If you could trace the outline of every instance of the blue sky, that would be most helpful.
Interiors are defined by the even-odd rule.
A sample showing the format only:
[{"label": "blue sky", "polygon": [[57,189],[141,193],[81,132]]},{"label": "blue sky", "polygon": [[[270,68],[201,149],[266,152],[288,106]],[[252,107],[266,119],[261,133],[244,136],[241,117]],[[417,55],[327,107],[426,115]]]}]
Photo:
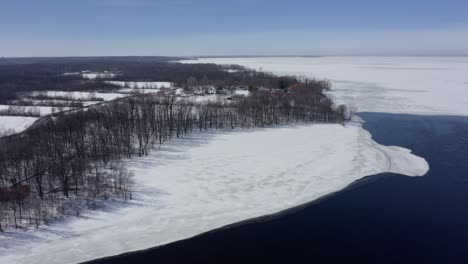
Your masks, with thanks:
[{"label": "blue sky", "polygon": [[282,0],[239,0],[235,1],[211,0],[84,0],[77,1],[56,0],[0,0],[0,56],[74,56],[97,55],[182,55],[186,56],[205,55],[447,55],[468,54],[468,1],[456,0],[385,0]]}]

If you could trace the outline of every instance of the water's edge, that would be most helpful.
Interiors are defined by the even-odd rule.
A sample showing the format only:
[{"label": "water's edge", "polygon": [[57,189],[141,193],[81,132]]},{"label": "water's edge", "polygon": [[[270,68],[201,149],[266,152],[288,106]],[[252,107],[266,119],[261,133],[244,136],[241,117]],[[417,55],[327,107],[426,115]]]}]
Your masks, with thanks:
[{"label": "water's edge", "polygon": [[[463,251],[468,244],[468,230],[463,223],[468,219],[468,179],[463,177],[468,171],[463,161],[468,149],[468,117],[399,115],[375,113],[360,113],[359,116],[365,120],[364,128],[370,132],[374,140],[380,144],[401,146],[412,150],[416,155],[424,157],[429,162],[431,169],[425,177],[413,178],[390,173],[369,176],[355,182],[344,189],[313,201],[272,215],[255,218],[230,225],[184,240],[144,250],[96,260],[88,263],[123,263],[136,262],[140,263],[167,262],[214,262],[218,260],[225,262],[283,262],[282,258],[310,258],[321,261],[354,259],[365,262],[377,261],[382,262],[421,260],[432,262],[468,260],[468,254]],[[467,206],[459,206],[458,202]]]}]

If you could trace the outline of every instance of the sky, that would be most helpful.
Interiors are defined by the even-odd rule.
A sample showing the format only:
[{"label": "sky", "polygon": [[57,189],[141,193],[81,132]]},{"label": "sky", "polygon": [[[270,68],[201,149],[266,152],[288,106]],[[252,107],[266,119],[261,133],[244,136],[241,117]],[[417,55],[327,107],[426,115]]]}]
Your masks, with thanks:
[{"label": "sky", "polygon": [[432,55],[468,55],[468,0],[281,0],[235,0],[84,0],[0,0],[0,57],[55,56],[110,56],[151,55],[174,56],[309,55]]}]

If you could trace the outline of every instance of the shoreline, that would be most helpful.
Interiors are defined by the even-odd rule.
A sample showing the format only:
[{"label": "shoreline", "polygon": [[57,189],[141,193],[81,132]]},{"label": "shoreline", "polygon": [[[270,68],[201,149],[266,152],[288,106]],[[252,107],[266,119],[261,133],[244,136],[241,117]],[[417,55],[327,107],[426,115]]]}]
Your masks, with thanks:
[{"label": "shoreline", "polygon": [[[286,222],[290,219],[297,221],[305,216],[310,219],[312,215],[306,211],[316,211],[320,208],[335,203],[343,203],[343,196],[350,197],[356,197],[358,192],[372,192],[372,185],[381,186],[376,189],[395,187],[395,182],[408,184],[414,187],[413,191],[417,192],[418,188],[428,188],[425,183],[421,186],[420,182],[432,182],[435,175],[441,175],[438,168],[442,164],[435,164],[430,159],[430,165],[436,165],[435,171],[430,170],[427,176],[419,177],[409,177],[391,173],[386,173],[369,176],[356,181],[339,191],[332,193],[308,203],[270,215],[244,221],[221,228],[187,239],[141,251],[124,253],[124,254],[91,261],[86,263],[124,263],[128,261],[137,260],[141,263],[150,263],[157,260],[174,261],[187,260],[194,256],[189,253],[196,249],[200,256],[195,259],[195,263],[208,261],[221,258],[225,259],[229,263],[236,262],[231,259],[226,259],[232,257],[237,261],[242,261],[256,259],[261,260],[263,258],[273,263],[280,262],[281,257],[288,256],[294,258],[294,255],[285,254],[285,252],[293,253],[293,249],[285,249],[281,252],[277,245],[282,240],[294,243],[306,243],[302,246],[307,247],[306,241],[317,246],[313,235],[303,242],[288,239],[284,237],[268,237],[276,242],[264,240],[265,235],[263,230],[274,230],[278,227],[287,231],[289,226],[293,230],[302,228],[294,225],[285,226],[282,222]],[[408,124],[412,120],[427,120],[417,122],[431,122],[440,123],[445,119],[445,124],[451,124],[456,127],[456,124],[464,125],[468,132],[468,117],[449,116],[445,117],[434,116],[399,115],[375,113],[359,113],[368,124],[363,127],[370,130],[374,139],[381,144],[395,144],[398,137],[405,148],[412,139],[397,135],[393,138],[382,138],[386,136],[379,132],[374,134],[377,130],[383,131],[386,129],[379,126],[379,119],[387,120],[392,119],[394,123],[401,123],[416,128],[418,125]],[[414,254],[407,252],[397,255],[385,255],[389,259],[383,259],[384,255],[374,256],[353,255],[351,250],[345,250],[345,254],[340,254],[340,250],[344,250],[341,244],[335,245],[338,250],[336,258],[343,260],[351,256],[366,263],[371,260],[385,262],[392,260],[405,258],[408,260],[412,259],[426,249],[421,247],[418,241]],[[440,251],[427,252],[427,256],[422,258],[429,263],[438,262],[440,255],[451,249],[443,247]],[[435,127],[428,130],[439,134],[441,127],[447,134],[452,132],[443,123],[439,128]],[[372,230],[378,227],[381,233],[386,231],[379,228],[381,224],[392,225],[393,220],[387,220],[387,222],[378,224],[371,224],[368,228]],[[464,255],[459,251],[455,252],[459,252],[450,258],[455,260],[468,259],[468,255]],[[315,251],[307,253],[298,249],[301,254],[305,254],[312,257],[314,252],[319,260],[325,256]],[[424,209],[408,208],[394,208],[390,210],[411,212],[413,210],[420,211]],[[235,242],[243,241],[254,248],[250,249]],[[395,240],[399,241],[399,234],[405,234],[397,232],[391,235]],[[396,204],[405,207],[410,207],[417,202],[409,201],[411,206],[406,206],[397,201]],[[412,150],[419,155],[423,153],[420,147]],[[369,219],[361,219],[368,222],[375,218],[381,219],[382,217],[374,216]],[[401,221],[397,221],[397,226],[407,229]],[[361,206],[371,205],[375,202],[365,201]],[[212,241],[219,243],[226,243],[223,249]],[[382,246],[395,247],[387,242],[383,242]],[[180,255],[170,254],[183,249]],[[254,238],[255,234],[250,233],[255,231],[261,239]],[[361,249],[371,245],[365,242]],[[393,182],[388,186],[383,186],[385,182]],[[261,254],[266,252],[270,252],[269,257]],[[393,197],[383,197],[385,201],[389,200]],[[377,245],[373,245],[376,249],[383,250]],[[404,134],[410,130],[406,126]],[[429,239],[437,239],[430,234]],[[288,233],[280,232],[286,237]],[[404,196],[412,195],[405,192]],[[466,147],[461,151],[468,151]],[[320,237],[328,235],[322,233]],[[207,251],[208,247],[213,250]],[[411,214],[406,216],[412,218]],[[464,213],[467,219],[468,214]],[[414,222],[410,221],[409,226]],[[390,251],[383,251],[388,254]],[[420,217],[415,215],[418,220]],[[330,224],[334,226],[338,224]]]},{"label": "shoreline", "polygon": [[[258,133],[242,133],[242,131],[239,131],[237,133],[227,133],[225,137],[221,136],[221,137],[213,138],[210,141],[213,142],[208,145],[194,148],[190,148],[190,140],[181,140],[177,142],[186,145],[183,149],[178,149],[178,147],[166,145],[165,147],[166,150],[163,149],[163,153],[166,153],[167,150],[169,150],[168,154],[173,153],[171,155],[179,155],[177,153],[186,153],[183,156],[189,155],[189,154],[193,156],[189,156],[194,158],[189,158],[189,157],[183,157],[182,160],[190,159],[190,164],[185,164],[193,169],[192,164],[194,162],[197,162],[197,157],[200,157],[206,154],[202,154],[207,152],[207,153],[211,153],[210,148],[214,148],[222,152],[217,154],[214,157],[218,158],[221,153],[225,153],[223,155],[229,154],[229,155],[234,155],[237,159],[225,157],[220,160],[236,160],[236,162],[248,162],[250,164],[251,163],[251,158],[256,157],[257,159],[264,156],[266,159],[254,162],[255,164],[263,164],[258,162],[266,162],[271,165],[271,158],[277,161],[275,163],[275,166],[281,166],[279,168],[288,168],[290,165],[285,167],[286,164],[291,164],[289,162],[296,162],[295,157],[298,158],[297,153],[289,157],[289,162],[286,159],[285,161],[280,161],[285,158],[283,155],[287,155],[282,153],[276,158],[282,157],[280,160],[275,159],[276,155],[271,155],[274,149],[269,150],[262,150],[264,148],[268,146],[273,147],[276,145],[279,139],[282,139],[283,144],[286,144],[283,149],[287,150],[286,145],[292,147],[289,144],[293,143],[292,146],[297,146],[287,151],[299,152],[299,153],[309,153],[312,157],[320,158],[325,158],[320,156],[322,156],[327,153],[327,148],[335,152],[339,153],[339,150],[344,151],[350,155],[353,155],[349,158],[356,157],[360,159],[364,158],[364,160],[369,159],[367,162],[361,161],[367,163],[370,162],[371,163],[377,162],[374,159],[372,155],[382,155],[376,149],[371,151],[370,153],[359,154],[359,152],[351,151],[353,149],[353,144],[359,144],[363,150],[369,151],[370,149],[374,148],[370,146],[373,144],[379,145],[376,143],[357,143],[358,138],[364,137],[365,139],[359,139],[360,140],[364,140],[364,142],[371,141],[370,136],[367,132],[361,131],[363,129],[359,126],[348,126],[345,128],[338,125],[331,125],[332,124],[320,125],[320,124],[311,124],[310,126],[305,126],[302,128],[302,126],[296,127],[296,128],[277,128],[277,129],[264,129]],[[229,217],[225,219],[225,217],[220,218],[222,220],[219,224],[215,218],[213,223],[215,228],[203,227],[201,231],[197,231],[199,227],[193,230],[181,237],[193,237],[201,233],[210,232],[219,228],[216,226],[225,227],[226,225],[221,222],[228,223],[227,226],[231,226],[230,222],[234,223],[236,227],[239,222],[244,223],[244,219],[255,219],[253,221],[258,221],[260,216],[268,215],[270,219],[281,215],[281,213],[290,212],[291,205],[297,210],[297,202],[294,202],[294,195],[288,193],[283,194],[284,197],[290,197],[288,200],[293,199],[293,200],[289,201],[287,205],[275,205],[276,202],[282,201],[284,198],[276,198],[268,193],[273,190],[266,189],[267,192],[261,191],[261,189],[252,193],[254,194],[254,196],[246,196],[243,198],[248,199],[250,202],[241,202],[234,200],[235,203],[249,205],[248,208],[245,209],[239,208],[238,210],[242,210],[238,212],[243,213],[235,217],[236,218],[228,221],[227,219],[232,219]],[[154,182],[155,185],[149,183],[148,180],[152,181],[150,176],[139,179],[143,181],[139,184],[141,187],[144,187],[144,192],[154,192],[152,188],[157,188],[159,192],[163,191],[173,195],[163,194],[162,196],[154,197],[149,196],[147,197],[153,203],[161,204],[157,206],[163,206],[162,209],[164,210],[157,209],[154,214],[151,211],[146,212],[141,217],[138,217],[141,221],[150,221],[150,218],[156,217],[155,220],[168,214],[174,213],[174,211],[168,211],[164,207],[166,203],[171,201],[171,196],[179,193],[183,195],[188,195],[187,198],[193,197],[188,200],[192,200],[197,197],[189,193],[188,194],[181,193],[180,189],[179,191],[175,192],[175,189],[169,186],[174,186],[171,182],[176,179],[172,179],[174,175],[180,175],[180,173],[182,171],[192,170],[187,168],[188,170],[185,170],[179,166],[185,163],[174,163],[179,165],[170,165],[170,163],[168,164],[169,167],[162,167],[162,168],[166,168],[161,170],[161,167],[157,167],[158,169],[155,170],[160,176],[162,174],[167,174],[166,178],[170,182],[164,183],[165,181],[163,178],[162,180],[157,180],[157,182]],[[190,229],[190,224],[181,223],[181,225],[176,224],[176,225],[172,224],[166,228],[163,226],[158,226],[158,221],[152,222],[150,226],[147,227],[156,226],[156,230],[152,231],[153,233],[147,231],[151,231],[149,229],[140,230],[145,233],[121,230],[119,232],[118,229],[113,231],[110,234],[115,234],[116,236],[120,236],[119,233],[126,232],[123,237],[129,236],[125,240],[119,240],[117,237],[112,238],[111,241],[115,241],[117,247],[120,242],[117,241],[125,241],[125,244],[121,244],[122,247],[128,249],[127,246],[123,246],[128,243],[129,246],[132,245],[131,247],[136,248],[147,244],[142,244],[145,238],[140,238],[138,234],[140,234],[148,238],[164,234],[164,232],[174,232],[170,230],[175,228],[175,232],[182,232],[179,230],[177,231],[179,228],[187,228]],[[258,151],[262,150],[263,152],[266,151],[268,155],[265,153],[264,154],[258,153],[257,155],[256,152],[251,153],[252,156],[247,156],[246,159],[238,159],[241,158],[240,154],[232,153],[234,146],[239,146],[240,143],[235,140],[232,143],[228,143],[232,145],[223,145],[223,142],[229,142],[236,138],[245,144],[246,142],[257,142],[258,143],[262,142],[267,135],[276,135],[270,139],[274,141],[267,143],[266,142],[261,143],[261,148],[258,148]],[[333,188],[331,190],[336,189],[334,187],[326,187],[331,184],[331,186],[335,186],[343,181],[348,182],[349,180],[344,180],[336,177],[341,174],[339,172],[336,172],[336,169],[333,166],[324,171],[338,173],[337,176],[331,177],[327,177],[323,182],[320,180],[317,182],[318,184],[326,184],[323,187],[312,185],[311,190],[315,192],[319,192],[318,196],[312,199],[306,199],[313,202],[317,200],[316,198],[319,198],[319,202],[323,196],[328,197],[329,191],[330,189],[327,188]],[[99,233],[82,232],[89,229],[87,226],[90,225],[93,226],[94,225],[80,220],[80,228],[76,229],[76,238],[74,234],[68,242],[77,243],[82,243],[77,241],[85,239],[90,246],[93,245],[94,242],[90,242],[97,238],[96,243],[103,239],[106,240],[105,237],[98,235]],[[146,169],[152,170],[155,168],[152,164],[154,161],[156,164],[165,164],[168,162],[164,161],[165,159],[169,158],[171,160],[170,155],[166,158],[163,155],[156,160],[152,160],[152,157],[146,158],[140,161],[132,161],[131,164],[134,164],[129,167],[133,168],[135,164],[140,169],[135,172],[140,175],[142,173],[145,175],[145,172]],[[96,218],[102,218],[104,222],[100,223],[95,227],[103,232],[99,232],[104,234],[109,233],[106,231],[107,229],[112,230],[110,227],[115,226],[116,229],[118,226],[126,226],[131,223],[136,224],[137,222],[131,220],[127,223],[126,222],[119,224],[116,222],[114,225],[113,222],[108,222],[111,218],[100,214],[90,214],[89,217]],[[255,206],[249,205],[250,203],[259,198],[258,197],[264,197],[262,195],[266,195],[265,198],[269,199],[267,197],[273,198],[273,200],[270,202],[272,207],[280,208],[279,210],[275,209],[272,209],[275,213],[271,214],[269,213],[271,210],[270,209],[262,209]],[[195,207],[189,206],[188,208],[193,208],[194,211],[201,209],[199,213],[216,216],[219,213],[216,208],[226,208],[230,203],[222,202],[219,203],[214,203],[217,204],[212,213],[209,211],[213,209],[202,207],[199,208],[196,206]],[[198,216],[194,218],[188,216],[178,216],[175,218],[171,218],[169,214],[168,221],[177,221],[186,219],[190,221],[198,221],[198,219],[201,221],[199,224],[193,223],[195,226],[200,224],[206,225],[207,220],[201,216],[200,220]],[[194,171],[194,176],[187,176],[186,179],[195,179],[204,174],[208,173],[208,171],[213,171],[213,167],[211,163],[214,162],[213,164],[217,164],[217,162],[213,161],[206,163],[207,169],[206,171],[202,169],[200,172]],[[57,244],[57,248],[53,250],[57,251],[57,255],[59,248],[64,247],[67,240],[65,237],[63,240],[59,239],[57,241],[49,241],[54,243],[51,243],[49,250],[44,247],[43,250],[48,250],[50,255],[53,251],[49,251],[56,246],[52,246],[52,244]],[[311,168],[307,165],[306,168],[299,169],[296,173],[299,173],[301,175],[306,176],[307,182],[313,182],[313,177],[311,179],[309,175],[307,178],[307,173],[305,173],[304,169]],[[41,255],[41,250],[38,248],[35,250],[35,253],[30,252],[23,256],[26,257],[23,261],[26,261],[28,255],[30,257],[36,256],[37,253],[38,258]],[[367,168],[373,171],[386,171],[388,166],[382,163],[379,168],[371,167]],[[239,165],[233,165],[234,164],[224,165],[222,167],[228,169],[226,166],[230,166],[236,170],[244,168],[245,166],[240,164]],[[299,186],[294,187],[296,185],[288,186],[279,186],[278,191],[282,190],[283,191],[289,188],[301,187]],[[278,181],[278,184],[282,182],[288,183],[288,178],[281,180],[280,178],[272,182]],[[132,239],[129,239],[133,237],[133,240],[137,239],[144,239],[135,244],[131,244]],[[213,175],[215,177],[214,180],[218,181],[223,179],[222,177],[223,174],[217,176]],[[200,188],[195,186],[190,185],[187,190],[196,190]],[[235,212],[238,209],[233,208],[229,210],[228,216],[232,214],[231,211],[234,210],[234,215],[238,215]],[[148,241],[148,243],[158,244],[158,242],[150,242],[159,240],[156,238],[151,238],[151,241]],[[83,250],[89,254],[93,253],[86,250],[86,248],[75,248],[81,251]],[[343,136],[348,139],[349,142],[346,143],[346,141],[340,144]],[[360,179],[361,176],[358,177],[358,175],[362,175],[358,172],[357,175],[351,176],[351,179],[357,178]],[[249,169],[248,165],[246,168],[249,171],[244,173],[252,173],[252,169],[255,171],[255,169],[251,168]],[[137,208],[135,208],[137,215],[144,212]],[[304,207],[310,202],[301,202],[300,206]],[[337,136],[330,138],[330,133],[335,133],[338,132]],[[168,208],[175,208],[177,210],[178,206],[174,207],[174,205],[167,204]],[[211,191],[206,192],[202,190],[199,194],[210,194]],[[257,206],[261,206],[264,202],[262,200],[257,201],[258,205]],[[318,154],[322,152],[318,152],[317,155],[312,153],[315,151],[326,151],[322,154]],[[319,132],[316,136],[319,136],[317,139],[315,136],[310,139],[311,133],[313,136],[315,133]],[[124,213],[128,209],[128,214],[133,210],[132,208],[124,209]],[[20,261],[22,258],[12,258],[11,260]],[[87,259],[81,252],[80,255],[83,260]],[[261,171],[255,172],[254,175],[261,175]],[[104,241],[100,242],[101,247],[106,245]],[[72,235],[75,231],[73,229],[69,229],[69,231]],[[167,245],[168,243],[171,243],[172,241],[165,243],[164,241],[159,241],[163,244]],[[321,163],[315,160],[313,164],[317,165]],[[246,209],[249,210],[249,208],[255,209],[249,213],[249,211],[245,211]],[[142,229],[146,224],[138,224]],[[309,143],[304,145],[304,142],[307,142],[308,140],[305,139],[309,138]],[[218,144],[207,149],[211,144]],[[172,171],[171,166],[176,166],[174,171]],[[290,174],[289,171],[286,174],[288,177],[292,177],[292,175],[287,175]],[[234,172],[236,174],[243,174],[243,172]],[[206,162],[203,159],[207,160],[205,158],[202,159],[202,164]],[[342,187],[340,186],[338,189],[340,190],[348,185]],[[340,141],[336,142],[333,139],[340,139]],[[330,142],[323,145],[323,140],[326,142]],[[307,163],[307,160],[310,160],[311,157],[309,157],[305,161]],[[162,230],[160,234],[157,230],[160,229]],[[230,149],[229,152],[226,152],[226,149]],[[361,172],[365,175],[365,170]],[[72,254],[68,254],[68,257],[73,255]],[[186,151],[183,151],[184,148],[187,148]],[[336,159],[337,157],[331,156],[331,157],[336,157],[331,159]],[[221,196],[226,198],[230,196]],[[204,202],[199,204],[203,206]],[[86,237],[92,236],[86,240]],[[175,147],[174,150],[170,150],[170,149]],[[210,156],[206,157],[211,160]],[[278,176],[282,175],[281,171]],[[160,155],[160,153],[156,153],[156,155]],[[354,169],[356,165],[352,165]],[[235,186],[243,186],[235,184]],[[167,221],[163,219],[159,221]],[[297,147],[301,146],[300,150]],[[202,202],[205,198],[202,197]],[[179,201],[184,201],[185,198]],[[401,152],[401,154],[408,155]],[[273,169],[275,171],[274,167],[269,169]],[[279,172],[273,173],[275,175]],[[179,213],[175,212],[177,216]],[[279,145],[278,148],[282,149]],[[347,170],[345,165],[344,169]],[[219,187],[214,188],[212,191]],[[232,176],[225,175],[228,176],[228,178]],[[195,183],[199,181],[197,179]],[[325,187],[325,189],[319,189]],[[314,194],[308,194],[308,195],[314,195]],[[169,240],[173,240],[168,237]],[[176,239],[178,242],[180,239]],[[3,255],[5,258],[7,255]],[[44,259],[44,262],[48,261]],[[255,148],[250,150],[253,151]],[[244,154],[245,150],[242,151]],[[225,173],[230,171],[225,171]],[[334,181],[339,181],[334,183]],[[304,193],[304,191],[299,193]],[[325,192],[322,194],[320,192]],[[78,231],[82,229],[83,231]],[[24,244],[24,246],[29,244]],[[248,179],[250,176],[247,176]],[[247,182],[250,182],[250,179]],[[334,194],[336,191],[333,191]],[[206,231],[203,231],[204,228]],[[163,237],[160,237],[161,240]]]}]

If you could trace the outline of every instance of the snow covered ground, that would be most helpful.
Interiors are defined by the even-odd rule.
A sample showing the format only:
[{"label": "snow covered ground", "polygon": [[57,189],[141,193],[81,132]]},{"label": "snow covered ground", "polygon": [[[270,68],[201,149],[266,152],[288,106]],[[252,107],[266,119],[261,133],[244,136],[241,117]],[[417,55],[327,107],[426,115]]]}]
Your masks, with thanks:
[{"label": "snow covered ground", "polygon": [[0,236],[0,263],[73,263],[155,246],[190,237],[207,231],[250,218],[271,214],[307,202],[336,191],[365,176],[383,172],[394,172],[412,176],[424,175],[428,169],[428,165],[424,159],[414,156],[407,149],[379,145],[372,140],[370,134],[357,123],[344,127],[336,124],[318,124],[247,130],[227,130],[193,134],[188,138],[174,140],[146,157],[128,161],[128,166],[135,174],[135,199],[126,207],[116,203],[113,210],[91,212],[80,218],[75,218],[36,230],[10,232]]},{"label": "snow covered ground", "polygon": [[235,90],[234,93],[235,95],[248,96],[250,95],[250,92],[247,90]]},{"label": "snow covered ground", "polygon": [[120,93],[129,94],[138,93],[145,94],[152,93],[156,93],[160,91],[160,89],[142,88],[124,88],[116,90],[118,91],[116,92]]},{"label": "snow covered ground", "polygon": [[[65,97],[73,99],[88,100],[82,102],[84,106],[89,106],[102,102],[100,101],[91,101],[96,98],[102,98],[104,101],[108,101],[127,96],[126,94],[118,93],[81,92],[53,91],[41,91],[39,92],[32,92],[31,95],[36,95],[45,94],[51,97],[61,98]],[[22,132],[38,119],[38,117],[14,116],[0,116],[0,135],[8,134],[9,135]],[[70,110],[70,107],[33,106],[2,105],[1,105],[0,106],[0,110],[7,110],[11,107],[16,108],[23,108],[27,111],[37,110],[41,116],[52,114],[54,112],[58,112]],[[40,102],[40,100],[31,100],[34,102]],[[57,98],[57,102],[64,101]],[[51,100],[43,100],[46,101],[53,101]]]},{"label": "snow covered ground", "polygon": [[149,89],[168,88],[173,87],[172,83],[168,82],[133,82],[115,81],[106,81],[107,83],[116,85],[120,86],[124,88],[130,88]]},{"label": "snow covered ground", "polygon": [[83,78],[91,79],[102,78],[113,78],[118,74],[106,72],[98,73],[100,72],[90,72],[88,73],[84,73],[82,74]]},{"label": "snow covered ground", "polygon": [[131,94],[140,93],[138,94],[143,94],[158,93],[162,91],[174,91],[176,95],[179,95],[183,93],[183,89],[179,88],[178,89],[170,88],[122,88],[115,91],[118,93]]},{"label": "snow covered ground", "polygon": [[27,111],[33,111],[37,110],[41,116],[43,116],[51,114],[55,111],[55,112],[66,111],[70,109],[70,107],[60,107],[40,106],[18,106],[4,105],[0,105],[0,110],[7,110],[11,107],[16,108],[24,108],[26,112]]},{"label": "snow covered ground", "polygon": [[204,103],[217,102],[228,104],[234,102],[227,99],[232,97],[232,95],[239,96],[249,96],[250,94],[251,93],[247,90],[234,90],[232,94],[233,95],[215,94],[193,95],[189,95],[180,97],[180,100],[183,100],[195,103],[204,104]]},{"label": "snow covered ground", "polygon": [[117,74],[116,73],[106,72],[108,71],[100,72],[83,71],[81,72],[76,72],[64,73],[63,75],[67,76],[68,75],[82,75],[82,77],[88,79],[107,78],[113,78],[117,76]]},{"label": "snow covered ground", "polygon": [[313,58],[295,57],[269,58],[263,57],[261,58],[204,58],[197,61],[183,61],[187,63],[202,63],[237,64],[259,70],[268,71],[278,74],[296,75],[330,79],[333,83],[333,90],[330,95],[335,98],[338,104],[342,102],[356,106],[358,111],[395,113],[449,115],[468,115],[468,57],[330,57],[317,57]]},{"label": "snow covered ground", "polygon": [[202,104],[212,102],[225,102],[228,97],[229,96],[221,95],[212,94],[208,95],[192,95],[185,97],[181,98],[184,100],[189,101],[194,103],[198,103]]},{"label": "snow covered ground", "polygon": [[[9,135],[13,134],[18,133],[24,130],[34,123],[38,118],[38,117],[13,116],[0,116],[0,135]],[[0,242],[1,240],[1,235],[0,237]]]},{"label": "snow covered ground", "polygon": [[117,93],[109,93],[91,92],[65,91],[42,91],[38,92],[34,92],[32,93],[39,94],[46,94],[47,96],[54,97],[66,97],[74,99],[80,99],[85,100],[89,99],[91,100],[94,98],[101,98],[105,100],[103,101],[108,101],[116,99],[122,97],[126,96],[125,95]]}]

